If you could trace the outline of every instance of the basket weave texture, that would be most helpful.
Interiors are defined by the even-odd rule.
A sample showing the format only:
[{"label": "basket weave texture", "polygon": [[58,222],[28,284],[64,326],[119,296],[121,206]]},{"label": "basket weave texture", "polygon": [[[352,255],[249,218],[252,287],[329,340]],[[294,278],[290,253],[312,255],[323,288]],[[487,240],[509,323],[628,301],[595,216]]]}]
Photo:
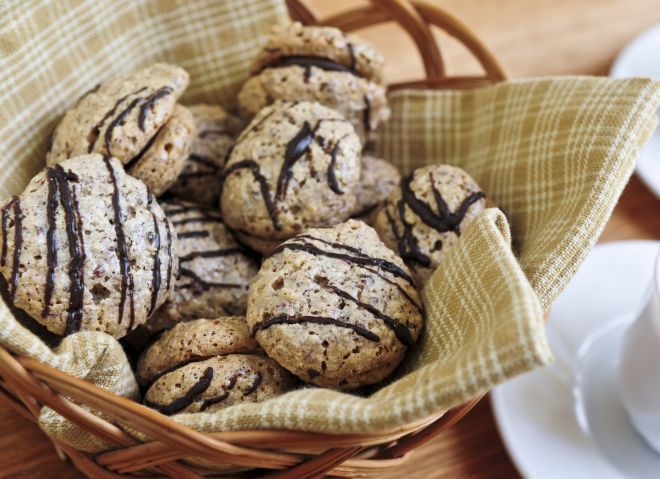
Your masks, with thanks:
[{"label": "basket weave texture", "polygon": [[[465,168],[502,209],[490,208],[467,229],[422,292],[428,315],[424,336],[391,381],[367,397],[307,387],[264,403],[239,405],[214,413],[180,414],[170,419],[131,401],[139,392],[120,344],[103,333],[78,333],[52,349],[16,319],[8,307],[0,303],[0,397],[22,414],[38,423],[83,472],[96,477],[120,477],[109,471],[193,478],[227,467],[274,469],[283,477],[309,477],[331,471],[333,475],[373,474],[400,463],[405,452],[457,421],[481,394],[509,378],[551,361],[543,329],[543,314],[573,275],[602,230],[628,178],[636,156],[655,128],[660,84],[646,79],[553,78],[518,81],[465,91],[420,91],[405,89],[390,93],[392,118],[381,131],[374,149],[405,171],[434,162],[451,163]],[[47,136],[60,114],[85,91],[106,77],[156,61],[178,63],[190,72],[192,81],[183,102],[212,102],[233,109],[235,96],[271,26],[289,22],[287,7],[277,0],[168,2],[164,0],[87,3],[63,0],[53,5],[35,0],[3,2],[0,17],[9,19],[0,30],[0,199],[18,193],[43,165]],[[500,66],[456,20],[420,3],[382,0],[358,14],[339,16],[331,22],[350,29],[366,25],[365,20],[396,18],[421,46],[427,78],[410,86],[474,86],[502,79]],[[429,22],[441,24],[477,51],[487,74],[483,78],[446,78],[438,49],[428,45]],[[312,23],[309,13],[295,1],[290,7],[295,17]]]}]

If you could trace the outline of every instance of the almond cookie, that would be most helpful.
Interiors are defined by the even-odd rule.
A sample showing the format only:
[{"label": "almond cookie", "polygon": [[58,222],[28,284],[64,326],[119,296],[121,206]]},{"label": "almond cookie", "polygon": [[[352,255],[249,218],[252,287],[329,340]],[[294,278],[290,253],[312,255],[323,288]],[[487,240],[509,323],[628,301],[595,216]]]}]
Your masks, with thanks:
[{"label": "almond cookie", "polygon": [[361,145],[358,137],[350,123],[338,113],[317,103],[307,102],[277,102],[261,111],[237,139],[223,174],[224,182],[221,197],[221,207],[226,224],[232,228],[250,235],[271,240],[286,239],[310,227],[335,225],[348,218],[355,206],[354,189],[359,182]]},{"label": "almond cookie", "polygon": [[265,106],[276,100],[301,100],[316,101],[340,112],[351,122],[363,141],[371,131],[389,118],[390,111],[387,105],[386,90],[382,83],[383,57],[368,43],[332,27],[305,27],[295,22],[290,27],[273,35],[259,54],[252,69],[252,76],[244,85],[238,97],[239,106],[242,114],[250,118]]},{"label": "almond cookie", "polygon": [[144,152],[139,154],[125,165],[126,171],[131,175],[141,180],[150,187],[154,195],[160,196],[172,186],[180,175],[190,151],[195,126],[191,112],[187,108],[176,104],[172,115],[145,147]]},{"label": "almond cookie", "polygon": [[46,168],[32,179],[23,193],[2,206],[2,253],[0,259],[0,272],[8,282],[13,303],[56,334],[67,335],[82,330],[103,331],[118,338],[144,322],[167,298],[173,285],[176,265],[172,254],[177,245],[172,226],[146,186],[142,182],[127,175],[118,160],[94,154],[78,157]]},{"label": "almond cookie", "polygon": [[[47,164],[52,165],[72,157],[92,153],[99,153],[116,158],[123,164],[135,169],[154,191],[159,192],[173,182],[171,176],[178,177],[188,153],[190,139],[183,136],[192,134],[190,114],[180,107],[176,109],[176,102],[189,83],[188,73],[179,67],[163,63],[158,63],[133,73],[111,78],[87,93],[66,113],[53,132],[47,157]],[[166,182],[149,172],[155,162],[166,173]]]},{"label": "almond cookie", "polygon": [[383,203],[399,183],[401,178],[398,169],[393,164],[389,162],[368,154],[364,154],[362,158],[362,167],[360,181],[355,191],[356,199],[356,205],[353,217],[368,217],[377,207]]},{"label": "almond cookie", "polygon": [[189,107],[194,119],[196,133],[193,139],[190,153],[176,182],[169,191],[177,197],[209,206],[217,206],[219,197],[221,181],[220,176],[229,151],[239,130],[240,124],[239,120],[229,114],[219,106],[200,104]]},{"label": "almond cookie", "polygon": [[177,240],[176,253],[180,262],[179,274],[169,301],[159,310],[149,322],[149,326],[154,332],[173,325],[180,321],[202,318],[212,318],[228,314],[241,314],[245,312],[249,282],[256,273],[258,266],[253,256],[237,242],[232,233],[223,223],[219,211],[204,206],[177,200],[170,200],[162,203],[165,213],[172,223]]},{"label": "almond cookie", "polygon": [[360,221],[350,220],[336,227],[312,229],[283,243],[265,260],[250,289],[247,318],[251,332],[269,356],[301,379],[320,386],[346,390],[381,381],[401,362],[407,349],[416,342],[423,326],[423,308],[409,271],[401,259],[382,243],[373,229]]},{"label": "almond cookie", "polygon": [[139,382],[144,385],[149,384],[164,373],[182,365],[220,355],[241,353],[245,354],[256,353],[263,353],[257,343],[250,335],[245,317],[239,316],[227,316],[214,319],[199,319],[175,325],[172,329],[166,331],[143,352],[137,364],[136,375]]},{"label": "almond cookie", "polygon": [[197,412],[213,412],[240,403],[261,402],[290,391],[294,384],[292,376],[271,359],[260,355],[231,354],[224,356],[217,356],[201,361],[187,364],[165,374],[156,380],[146,393],[144,399],[145,405],[166,415]]},{"label": "almond cookie", "polygon": [[384,243],[394,250],[398,252],[411,269],[420,289],[440,263],[443,254],[457,242],[461,233],[479,214],[486,207],[485,195],[471,176],[460,168],[448,165],[433,165],[418,169],[403,179],[400,184],[387,199],[384,207],[377,214],[374,226]]}]

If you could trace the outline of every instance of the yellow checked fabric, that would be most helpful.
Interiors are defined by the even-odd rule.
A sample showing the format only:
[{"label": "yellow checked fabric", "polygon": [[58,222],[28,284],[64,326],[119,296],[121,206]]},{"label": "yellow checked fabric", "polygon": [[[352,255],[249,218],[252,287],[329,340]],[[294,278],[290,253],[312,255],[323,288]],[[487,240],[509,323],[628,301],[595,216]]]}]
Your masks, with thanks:
[{"label": "yellow checked fabric", "polygon": [[[380,133],[376,150],[406,171],[435,161],[463,166],[506,213],[490,208],[465,231],[458,245],[449,252],[423,292],[428,315],[424,334],[394,378],[368,397],[306,387],[264,403],[237,405],[216,413],[180,414],[174,419],[202,431],[275,428],[341,433],[385,431],[442,412],[492,388],[495,384],[552,360],[543,329],[543,314],[574,273],[603,228],[631,172],[635,158],[656,125],[655,111],[660,103],[660,84],[647,80],[615,80],[592,78],[554,78],[517,81],[471,91],[397,92],[391,96],[392,118]],[[192,82],[183,102],[212,101],[230,108],[255,52],[266,39],[269,27],[289,21],[284,4],[276,0],[171,2],[162,0],[95,2],[29,0],[0,2],[0,199],[19,192],[43,165],[48,133],[62,112],[87,90],[111,75],[156,61],[177,63],[190,71]],[[136,384],[117,341],[101,333],[77,333],[54,351],[16,321],[4,304],[0,304],[0,344],[15,353],[30,356],[130,398],[137,394]],[[39,421],[49,435],[91,453],[109,447],[45,407]]]}]

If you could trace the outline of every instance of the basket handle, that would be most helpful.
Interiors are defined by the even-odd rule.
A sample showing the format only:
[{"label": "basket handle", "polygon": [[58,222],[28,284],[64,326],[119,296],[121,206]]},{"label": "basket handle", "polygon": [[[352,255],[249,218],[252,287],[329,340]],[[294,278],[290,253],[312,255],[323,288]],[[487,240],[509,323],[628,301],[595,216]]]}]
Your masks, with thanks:
[{"label": "basket handle", "polygon": [[[491,84],[507,79],[506,72],[494,55],[466,25],[446,11],[419,0],[372,0],[370,5],[360,7],[323,19],[318,18],[299,0],[286,0],[292,19],[307,25],[319,25],[334,26],[348,33],[366,27],[392,21],[399,23],[413,39],[423,61],[426,77],[421,80],[390,85],[390,90],[406,88],[430,88],[434,89],[451,88],[469,88]],[[447,76],[440,50],[431,30],[432,26],[439,27],[466,47],[476,59],[484,71],[484,75],[470,76]]]}]

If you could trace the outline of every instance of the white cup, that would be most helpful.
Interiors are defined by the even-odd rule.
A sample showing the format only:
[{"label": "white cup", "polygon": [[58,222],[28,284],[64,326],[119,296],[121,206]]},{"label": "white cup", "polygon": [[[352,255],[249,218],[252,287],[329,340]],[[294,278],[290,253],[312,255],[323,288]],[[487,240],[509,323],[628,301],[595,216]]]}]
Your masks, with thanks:
[{"label": "white cup", "polygon": [[634,427],[653,449],[660,453],[660,253],[655,264],[652,282],[647,301],[640,313],[625,333],[620,359],[619,376],[622,401]]}]

